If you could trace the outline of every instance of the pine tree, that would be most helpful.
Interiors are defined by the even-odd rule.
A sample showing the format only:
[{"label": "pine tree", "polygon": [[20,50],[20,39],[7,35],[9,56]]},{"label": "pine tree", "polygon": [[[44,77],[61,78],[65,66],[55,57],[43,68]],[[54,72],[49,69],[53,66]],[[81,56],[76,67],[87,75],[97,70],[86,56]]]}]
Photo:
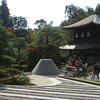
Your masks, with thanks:
[{"label": "pine tree", "polygon": [[3,26],[8,27],[9,27],[9,15],[10,17],[9,9],[8,9],[6,0],[2,0],[2,5],[0,7],[0,19],[3,20]]}]

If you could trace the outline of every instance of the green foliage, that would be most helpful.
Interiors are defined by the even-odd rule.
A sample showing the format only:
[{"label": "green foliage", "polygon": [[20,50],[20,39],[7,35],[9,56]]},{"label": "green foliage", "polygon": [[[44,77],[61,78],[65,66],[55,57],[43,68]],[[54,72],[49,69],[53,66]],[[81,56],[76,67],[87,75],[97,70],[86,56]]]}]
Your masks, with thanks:
[{"label": "green foliage", "polygon": [[0,78],[4,78],[7,77],[7,74],[5,69],[0,69]]},{"label": "green foliage", "polygon": [[12,79],[11,82],[16,85],[28,85],[30,81],[31,80],[27,77],[23,75],[22,75],[20,76],[19,76],[15,78]]},{"label": "green foliage", "polygon": [[23,65],[27,64],[28,56],[27,57],[28,53],[26,49],[22,49],[20,52],[20,60],[22,65],[25,64]]},{"label": "green foliage", "polygon": [[[63,26],[71,24],[76,22],[94,13],[94,12],[98,14],[99,14],[99,11],[100,5],[98,4],[95,10],[92,8],[88,7],[84,10],[85,9],[72,5],[67,5],[65,9],[65,15],[67,15],[68,19],[67,17],[68,20],[63,21],[60,26],[61,27],[53,27],[52,24],[54,22],[50,22],[48,25],[47,22],[43,19],[37,20],[34,24],[38,26],[38,29],[34,30],[34,31],[30,29],[26,29],[27,27],[27,21],[25,17],[19,16],[14,16],[10,17],[9,14],[10,16],[9,10],[7,6],[6,0],[2,0],[2,4],[0,7],[0,50],[0,65],[2,65],[4,67],[0,69],[1,74],[0,72],[1,77],[6,77],[11,76],[14,78],[15,82],[18,82],[18,84],[24,84],[23,82],[28,79],[26,79],[24,80],[22,76],[20,77],[21,74],[19,70],[21,70],[26,71],[27,67],[30,72],[35,66],[41,58],[53,59],[57,66],[59,66],[63,58],[64,58],[70,54],[67,52],[65,53],[59,50],[59,46],[65,45],[65,44],[73,39],[73,31],[65,30],[62,29]],[[14,82],[12,78],[10,82]],[[9,35],[9,34],[13,34],[14,35]],[[8,67],[10,68],[12,69],[8,69]],[[6,28],[2,27],[5,26]],[[24,82],[27,83],[28,81]],[[19,77],[14,77],[17,76]]]},{"label": "green foliage", "polygon": [[0,65],[10,66],[10,65],[16,61],[15,57],[17,56],[16,52],[16,48],[14,48],[14,46],[13,42],[9,41],[9,36],[6,30],[3,26],[0,26]]},{"label": "green foliage", "polygon": [[7,78],[11,77],[12,78],[16,77],[16,74],[17,76],[22,74],[22,72],[15,68],[5,68],[3,65],[0,70],[0,78]]},{"label": "green foliage", "polygon": [[0,26],[0,65],[4,64],[3,63],[2,59],[3,61],[3,55],[7,54],[6,53],[6,50],[5,50],[8,46],[8,37],[6,29],[2,26]]},{"label": "green foliage", "polygon": [[100,4],[97,4],[95,11],[96,14],[100,14]]},{"label": "green foliage", "polygon": [[17,64],[11,64],[11,68],[16,68],[16,69],[20,66]]},{"label": "green foliage", "polygon": [[11,19],[13,26],[14,29],[25,29],[27,26],[27,21],[25,17],[19,16],[15,16],[11,18]]},{"label": "green foliage", "polygon": [[0,84],[6,84],[9,85],[7,84],[12,85],[36,85],[28,82],[30,82],[30,79],[29,78],[24,76],[22,77],[23,76],[19,76],[15,78],[10,78],[9,80],[9,78],[4,80],[0,80]]},{"label": "green foliage", "polygon": [[68,18],[74,18],[75,17],[75,13],[79,8],[75,6],[72,4],[65,7],[65,15],[67,13]]},{"label": "green foliage", "polygon": [[7,72],[9,75],[9,76],[16,77],[16,75],[21,75],[23,73],[17,69],[13,68],[9,68],[8,67]]},{"label": "green foliage", "polygon": [[26,71],[28,67],[29,66],[24,64],[26,63],[24,63],[20,66],[17,64],[13,64],[12,63],[11,68],[19,69],[18,70],[22,71]]},{"label": "green foliage", "polygon": [[14,38],[10,40],[14,42],[14,46],[19,50],[26,47],[26,42],[24,37],[17,37],[19,38]]},{"label": "green foliage", "polygon": [[26,40],[28,44],[29,42],[29,46],[31,42],[32,45],[32,43],[37,36],[37,32],[32,32],[26,35]]},{"label": "green foliage", "polygon": [[27,70],[29,71],[33,71],[32,70],[36,65],[38,62],[42,57],[42,51],[39,47],[37,48],[30,48],[26,49],[28,50],[28,61],[27,59],[28,66]]},{"label": "green foliage", "polygon": [[23,49],[26,49],[27,42],[26,44],[25,38],[21,37],[19,38],[13,38],[12,41],[14,42],[14,46],[18,49],[18,53],[17,62],[19,65],[20,66],[21,66],[21,62],[26,62],[27,58],[26,54],[27,56],[27,54],[25,50]]},{"label": "green foliage", "polygon": [[87,11],[87,15],[90,15],[94,13],[94,9],[90,7],[86,7]]},{"label": "green foliage", "polygon": [[8,37],[7,32],[5,28],[2,26],[0,26],[0,49],[1,47],[0,51],[4,50],[4,48],[9,44],[7,43]]},{"label": "green foliage", "polygon": [[45,27],[47,22],[43,19],[39,19],[41,20],[37,20],[35,23],[36,26],[37,24],[38,28],[39,29],[40,29],[44,27],[44,25]]},{"label": "green foliage", "polygon": [[2,0],[2,5],[0,7],[0,13],[1,11],[0,15],[0,19],[3,20],[3,24],[5,27],[9,27],[9,17],[10,15],[9,10],[7,6],[6,0]]},{"label": "green foliage", "polygon": [[65,20],[61,22],[60,27],[62,30],[63,26],[67,26],[68,24],[66,20]]},{"label": "green foliage", "polygon": [[75,6],[71,4],[72,5],[67,5],[65,8],[65,16],[66,14],[68,18],[67,22],[68,26],[70,24],[72,24],[81,20],[88,16],[89,16],[94,13],[94,9],[89,7],[86,7],[86,10],[85,10],[82,8]]},{"label": "green foliage", "polygon": [[4,84],[17,85],[29,85],[30,79],[23,74],[22,72],[17,69],[11,68],[7,68],[9,69],[3,69],[1,70],[0,68],[0,78],[5,78],[6,79],[1,79],[0,82],[0,83]]},{"label": "green foliage", "polygon": [[45,27],[40,30],[37,34],[37,35],[34,40],[34,44],[37,46],[44,46],[53,45],[58,46],[62,38],[61,34],[60,33],[59,29],[58,29],[55,27],[48,25],[45,26]]},{"label": "green foliage", "polygon": [[59,48],[58,48],[54,46],[50,45],[48,46],[40,46],[36,48],[28,48],[28,53],[29,51],[28,56],[28,66],[29,64],[28,70],[30,71],[34,70],[33,69],[36,65],[40,59],[53,59],[53,61],[57,64],[55,65],[59,66],[61,62],[60,63],[61,57],[61,56]]},{"label": "green foliage", "polygon": [[2,58],[3,62],[2,61],[3,65],[8,66],[12,65],[11,64],[16,62],[16,59],[13,57],[7,55],[3,55],[3,60]]},{"label": "green foliage", "polygon": [[21,29],[16,29],[15,32],[16,37],[26,37],[27,34],[29,34],[28,30],[20,28]]},{"label": "green foliage", "polygon": [[6,54],[8,54],[13,57],[17,59],[18,55],[18,50],[15,46],[14,48],[14,42],[12,41],[8,41],[8,45],[10,46],[5,49],[6,50]]}]

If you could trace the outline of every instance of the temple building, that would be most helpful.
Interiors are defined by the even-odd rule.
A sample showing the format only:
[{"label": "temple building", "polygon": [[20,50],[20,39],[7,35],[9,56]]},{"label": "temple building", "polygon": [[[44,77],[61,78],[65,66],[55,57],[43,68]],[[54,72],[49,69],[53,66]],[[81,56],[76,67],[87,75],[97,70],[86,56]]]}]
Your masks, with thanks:
[{"label": "temple building", "polygon": [[70,41],[65,45],[58,48],[63,49],[70,51],[70,52],[74,52],[75,55],[76,53],[76,55],[85,57],[85,58],[89,63],[91,65],[95,64],[96,62],[100,62],[100,15],[99,15],[93,14],[95,15],[92,15],[82,20],[71,25],[65,26],[63,27],[64,29],[73,30],[74,33],[73,40]]}]

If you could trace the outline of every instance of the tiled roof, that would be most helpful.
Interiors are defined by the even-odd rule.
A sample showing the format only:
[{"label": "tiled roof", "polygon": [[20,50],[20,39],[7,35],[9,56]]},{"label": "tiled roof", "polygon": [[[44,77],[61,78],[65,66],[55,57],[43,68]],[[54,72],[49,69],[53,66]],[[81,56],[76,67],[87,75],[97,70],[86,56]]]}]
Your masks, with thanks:
[{"label": "tiled roof", "polygon": [[83,27],[92,23],[93,24],[100,25],[100,15],[99,15],[93,14],[95,15],[92,15],[80,21],[70,25],[62,27],[65,29],[72,29],[76,28]]}]

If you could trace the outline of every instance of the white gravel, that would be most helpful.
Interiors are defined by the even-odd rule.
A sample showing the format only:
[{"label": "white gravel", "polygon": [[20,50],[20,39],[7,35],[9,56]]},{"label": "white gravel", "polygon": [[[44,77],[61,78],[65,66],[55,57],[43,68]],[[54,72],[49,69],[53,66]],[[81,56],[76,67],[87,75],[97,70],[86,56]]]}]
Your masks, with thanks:
[{"label": "white gravel", "polygon": [[28,78],[29,77],[31,79],[31,83],[33,83],[37,85],[38,86],[50,86],[54,85],[61,84],[61,80],[60,82],[56,77],[56,76],[51,75],[53,76],[46,76],[40,75],[36,75],[29,73],[26,74]]}]

